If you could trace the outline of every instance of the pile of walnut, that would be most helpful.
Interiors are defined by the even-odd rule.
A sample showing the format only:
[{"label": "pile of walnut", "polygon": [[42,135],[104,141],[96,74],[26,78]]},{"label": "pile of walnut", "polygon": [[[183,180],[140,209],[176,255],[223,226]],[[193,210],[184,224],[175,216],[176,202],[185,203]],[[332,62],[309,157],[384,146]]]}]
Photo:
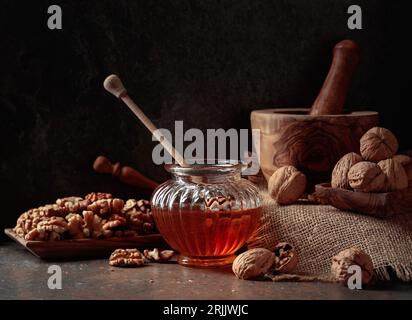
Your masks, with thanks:
[{"label": "pile of walnut", "polygon": [[257,278],[269,273],[292,273],[296,267],[298,262],[297,254],[292,245],[282,242],[275,247],[274,252],[264,248],[259,248],[251,249],[237,256],[232,265],[232,269],[234,273],[239,279],[243,279],[245,280]]},{"label": "pile of walnut", "polygon": [[[251,249],[239,255],[234,261],[232,266],[232,270],[239,279],[247,280],[251,280],[263,277],[273,279],[273,276],[280,276],[286,279],[301,279],[313,281],[319,279],[315,276],[311,277],[306,277],[303,275],[296,275],[293,278],[293,273],[298,263],[297,253],[291,245],[283,241],[277,245],[273,251],[263,248],[259,248]],[[356,247],[351,247],[340,252],[332,258],[331,265],[331,277],[326,279],[329,282],[339,282],[347,286],[348,279],[354,273],[349,268],[355,265],[360,267],[363,286],[369,284],[373,279],[373,264],[371,258],[368,254]]]},{"label": "pile of walnut", "polygon": [[375,193],[397,191],[405,189],[412,185],[412,158],[406,155],[396,155],[398,148],[398,142],[394,134],[387,129],[379,127],[374,127],[365,133],[360,140],[360,155],[355,153],[349,153],[342,157],[337,163],[332,173],[331,187],[336,188],[340,188],[363,192],[371,192]]},{"label": "pile of walnut", "polygon": [[56,240],[89,238],[98,239],[114,237],[130,237],[148,234],[156,232],[155,224],[152,215],[149,201],[130,199],[125,202],[121,199],[113,198],[111,194],[105,193],[93,193],[88,194],[85,198],[77,197],[70,197],[58,199],[55,204],[50,204],[37,208],[29,210],[21,215],[18,219],[14,231],[18,236],[22,237],[26,240],[34,240],[51,241]]}]

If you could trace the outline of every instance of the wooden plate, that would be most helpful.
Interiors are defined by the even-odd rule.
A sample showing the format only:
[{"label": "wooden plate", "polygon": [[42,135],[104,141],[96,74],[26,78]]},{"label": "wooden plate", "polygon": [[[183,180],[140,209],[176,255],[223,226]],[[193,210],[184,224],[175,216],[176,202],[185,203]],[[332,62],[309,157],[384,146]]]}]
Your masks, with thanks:
[{"label": "wooden plate", "polygon": [[104,258],[108,258],[115,249],[122,248],[126,248],[151,249],[155,247],[160,248],[168,248],[168,246],[160,234],[147,235],[128,238],[114,238],[102,240],[88,239],[58,240],[60,241],[28,241],[16,235],[12,228],[4,230],[5,234],[18,243],[23,246],[29,251],[35,255],[43,259],[71,259]]},{"label": "wooden plate", "polygon": [[412,188],[407,189],[395,192],[383,193],[366,193],[336,188],[332,188],[329,184],[318,184],[315,188],[315,193],[310,196],[316,201],[326,205],[331,205],[342,210],[352,211],[383,218],[401,214],[412,213]]}]

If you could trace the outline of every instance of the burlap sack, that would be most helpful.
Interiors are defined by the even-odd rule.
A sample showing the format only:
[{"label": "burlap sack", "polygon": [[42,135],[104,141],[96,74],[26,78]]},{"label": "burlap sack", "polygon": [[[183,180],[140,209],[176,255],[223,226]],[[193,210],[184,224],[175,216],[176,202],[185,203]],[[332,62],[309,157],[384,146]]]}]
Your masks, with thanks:
[{"label": "burlap sack", "polygon": [[412,281],[412,215],[404,215],[384,220],[354,213],[341,211],[331,206],[313,205],[306,203],[287,206],[279,206],[270,198],[266,192],[262,192],[264,200],[262,224],[249,244],[249,248],[256,247],[263,247],[271,249],[280,241],[287,241],[296,247],[299,258],[299,262],[296,272],[326,277],[330,274],[331,258],[340,251],[355,245],[362,249],[371,256],[374,265],[377,278],[383,280],[389,280],[393,274],[402,281]]}]

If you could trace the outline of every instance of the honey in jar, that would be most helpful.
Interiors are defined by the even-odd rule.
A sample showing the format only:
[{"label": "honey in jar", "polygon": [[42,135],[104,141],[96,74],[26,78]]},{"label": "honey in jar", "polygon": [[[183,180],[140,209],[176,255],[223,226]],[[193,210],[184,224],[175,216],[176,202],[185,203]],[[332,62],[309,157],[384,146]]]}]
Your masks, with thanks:
[{"label": "honey in jar", "polygon": [[241,163],[233,161],[221,161],[216,164],[195,164],[188,167],[181,167],[177,165],[167,165],[166,169],[172,174],[172,179],[162,184],[154,191],[151,202],[153,215],[157,226],[161,234],[169,245],[179,253],[178,262],[186,266],[219,266],[229,264],[233,261],[235,252],[243,246],[252,235],[259,225],[261,216],[261,199],[257,187],[247,180],[241,178]]}]

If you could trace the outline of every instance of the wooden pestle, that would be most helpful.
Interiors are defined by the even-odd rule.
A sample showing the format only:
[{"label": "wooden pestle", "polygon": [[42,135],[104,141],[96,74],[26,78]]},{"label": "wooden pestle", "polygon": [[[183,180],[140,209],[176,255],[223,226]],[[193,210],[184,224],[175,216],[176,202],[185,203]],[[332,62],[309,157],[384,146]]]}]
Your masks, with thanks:
[{"label": "wooden pestle", "polygon": [[353,40],[345,40],[340,42],[334,47],[333,54],[333,60],[328,75],[317,98],[311,108],[310,115],[331,115],[342,114],[347,94],[354,71],[360,60],[360,51],[358,46]]},{"label": "wooden pestle", "polygon": [[93,164],[93,168],[96,172],[112,174],[112,176],[118,179],[122,182],[131,185],[135,186],[149,189],[153,190],[157,188],[158,184],[154,181],[146,177],[142,174],[136,170],[130,167],[126,166],[121,166],[120,163],[112,164],[109,159],[103,156],[98,156]]}]

